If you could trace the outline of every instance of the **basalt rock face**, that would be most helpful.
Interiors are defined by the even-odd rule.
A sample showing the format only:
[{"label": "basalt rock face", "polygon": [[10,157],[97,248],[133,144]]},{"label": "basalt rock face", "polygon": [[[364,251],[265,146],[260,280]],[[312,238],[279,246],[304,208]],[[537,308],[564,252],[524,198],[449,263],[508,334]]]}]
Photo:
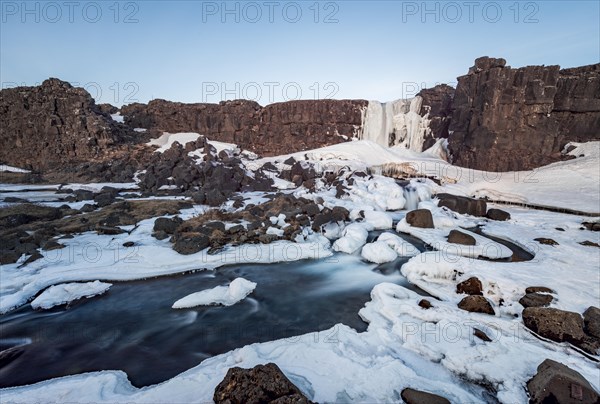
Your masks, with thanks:
[{"label": "basalt rock face", "polygon": [[110,116],[98,107],[89,93],[83,89],[72,87],[69,83],[56,79],[48,79],[39,86],[33,87],[17,87],[0,91],[0,139],[3,146],[0,150],[0,160],[10,165],[37,170],[45,170],[103,157],[106,152],[120,144],[135,141],[136,135],[132,130],[113,121]]},{"label": "basalt rock face", "polygon": [[362,123],[362,111],[368,105],[366,100],[306,100],[277,103],[262,107],[257,102],[244,100],[227,101],[216,104],[190,104],[176,103],[163,100],[154,100],[147,104],[132,104],[122,108],[121,112],[125,117],[125,123],[132,127],[151,129],[169,132],[197,132],[213,140],[235,143],[245,150],[249,150],[264,156],[276,155],[312,149],[342,142],[354,136]]},{"label": "basalt rock face", "polygon": [[478,59],[467,75],[458,78],[458,84],[452,104],[454,109],[450,126],[449,144],[454,164],[466,167],[491,171],[527,170],[557,161],[562,158],[560,152],[568,141],[582,142],[600,139],[600,64],[561,70],[559,66],[530,66],[516,69],[506,66],[506,60],[483,57]]},{"label": "basalt rock face", "polygon": [[454,97],[455,89],[449,85],[441,84],[429,89],[421,90],[418,95],[423,98],[420,115],[425,116],[428,112],[430,121],[429,126],[431,130],[430,136],[426,137],[423,146],[423,151],[429,148],[440,138],[449,138],[449,128],[452,116],[452,102]]}]

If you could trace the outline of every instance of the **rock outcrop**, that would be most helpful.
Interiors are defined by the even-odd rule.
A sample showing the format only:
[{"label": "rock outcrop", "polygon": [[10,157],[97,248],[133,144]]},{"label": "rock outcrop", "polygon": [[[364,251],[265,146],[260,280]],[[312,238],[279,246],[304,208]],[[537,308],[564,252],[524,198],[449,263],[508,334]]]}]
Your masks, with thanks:
[{"label": "rock outcrop", "polygon": [[89,93],[81,88],[72,87],[69,83],[52,78],[35,87],[17,87],[0,91],[0,139],[3,146],[0,150],[0,161],[15,166],[36,170],[45,170],[95,159],[110,158],[107,154],[111,149],[120,144],[134,142],[137,134],[127,127],[116,122],[97,105]]},{"label": "rock outcrop", "polygon": [[559,66],[530,66],[516,69],[506,66],[506,60],[483,57],[478,59],[467,75],[459,77],[453,103],[454,110],[450,127],[449,145],[453,163],[460,166],[491,171],[528,170],[560,160],[563,147],[570,141],[582,142],[600,139],[600,64],[561,70]]},{"label": "rock outcrop", "polygon": [[455,89],[449,85],[441,84],[429,89],[423,89],[417,95],[423,98],[420,115],[424,116],[428,113],[430,133],[424,140],[423,151],[433,146],[437,139],[449,137],[449,128],[452,116],[452,105]]},{"label": "rock outcrop", "polygon": [[134,128],[143,128],[169,132],[195,132],[205,136],[212,140],[235,143],[245,150],[249,150],[264,156],[270,156],[312,149],[342,142],[355,136],[362,122],[362,112],[368,102],[363,100],[306,100],[277,103],[262,107],[254,101],[241,100],[227,101],[216,104],[199,103],[195,104],[176,103],[163,100],[154,100],[147,104],[131,104],[122,108],[121,112],[125,117],[125,123]]}]

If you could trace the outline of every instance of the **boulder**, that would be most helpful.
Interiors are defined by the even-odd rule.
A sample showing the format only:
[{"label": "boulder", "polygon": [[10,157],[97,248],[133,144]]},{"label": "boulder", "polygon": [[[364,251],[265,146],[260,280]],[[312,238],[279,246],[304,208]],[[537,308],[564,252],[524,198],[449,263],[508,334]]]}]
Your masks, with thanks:
[{"label": "boulder", "polygon": [[107,206],[113,202],[114,202],[115,198],[114,194],[111,192],[103,192],[96,195],[93,200],[99,207],[103,207]]},{"label": "boulder", "polygon": [[180,217],[166,218],[162,217],[155,220],[153,229],[155,233],[156,232],[163,231],[168,234],[174,234],[178,227],[184,222]]},{"label": "boulder", "polygon": [[549,305],[553,301],[553,296],[548,294],[534,293],[528,293],[520,299],[519,302],[524,308],[531,307],[544,307]]},{"label": "boulder", "polygon": [[481,281],[476,277],[470,277],[470,278],[457,284],[456,293],[460,294],[477,295],[483,295],[482,290],[483,287]]},{"label": "boulder", "polygon": [[427,392],[417,390],[410,388],[404,388],[401,393],[401,397],[404,402],[408,404],[450,404],[450,401],[443,397]]},{"label": "boulder", "polygon": [[306,404],[311,402],[303,394],[283,373],[275,363],[269,363],[265,365],[258,365],[251,369],[243,369],[238,367],[230,368],[225,377],[216,387],[213,398],[215,404],[252,404],[275,403],[287,403]]},{"label": "boulder", "polygon": [[420,307],[424,309],[429,309],[433,307],[429,300],[425,299],[421,299],[418,304],[419,306]]},{"label": "boulder", "polygon": [[547,287],[543,286],[530,286],[532,287],[527,287],[525,291],[526,291],[527,295],[529,293],[553,293],[555,292],[551,289]]},{"label": "boulder", "polygon": [[506,221],[511,219],[511,217],[509,213],[500,209],[492,208],[490,208],[487,212],[486,217],[492,220],[501,221]]},{"label": "boulder", "polygon": [[526,327],[543,337],[558,342],[569,342],[575,345],[582,343],[585,337],[583,319],[579,313],[565,311],[553,308],[528,307],[522,312],[523,321]]},{"label": "boulder", "polygon": [[189,233],[184,233],[178,236],[172,248],[179,253],[185,255],[193,254],[203,250],[210,246],[210,239],[206,235],[198,233],[188,232]]},{"label": "boulder", "polygon": [[486,215],[487,205],[484,199],[476,199],[444,193],[440,193],[435,196],[439,199],[438,207],[446,207],[451,210],[458,213],[481,217]]},{"label": "boulder", "polygon": [[488,300],[482,296],[475,295],[471,295],[464,298],[459,302],[458,307],[463,310],[471,312],[487,314],[494,315],[495,312],[492,306]]},{"label": "boulder", "polygon": [[414,227],[425,228],[434,228],[434,224],[432,215],[430,211],[426,209],[418,209],[408,212],[406,215],[406,222],[410,225]]},{"label": "boulder", "polygon": [[534,241],[536,241],[541,244],[546,245],[554,246],[559,245],[559,243],[552,239],[548,238],[535,238]]},{"label": "boulder", "polygon": [[476,241],[474,237],[468,234],[461,232],[457,230],[451,230],[449,234],[447,239],[449,243],[459,244],[464,245],[468,245],[472,246],[476,245]]},{"label": "boulder", "polygon": [[473,335],[482,340],[485,342],[490,342],[492,341],[485,332],[477,328],[474,328],[473,331]]},{"label": "boulder", "polygon": [[600,339],[600,309],[597,307],[591,306],[583,313],[584,323],[584,329],[587,334],[595,338]]},{"label": "boulder", "polygon": [[538,367],[537,372],[527,383],[527,388],[530,398],[529,402],[533,404],[562,403],[571,403],[594,404],[600,403],[600,398],[598,394],[587,380],[579,373],[563,364],[546,358]]}]

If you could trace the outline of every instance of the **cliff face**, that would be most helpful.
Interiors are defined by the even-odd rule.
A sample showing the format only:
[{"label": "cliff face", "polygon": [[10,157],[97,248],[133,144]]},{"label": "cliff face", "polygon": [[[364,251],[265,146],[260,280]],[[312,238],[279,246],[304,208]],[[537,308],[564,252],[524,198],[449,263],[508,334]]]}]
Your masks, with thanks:
[{"label": "cliff face", "polygon": [[0,160],[10,165],[37,170],[44,170],[101,157],[115,145],[133,140],[135,134],[123,125],[119,125],[97,107],[92,97],[83,89],[73,87],[68,83],[55,79],[48,79],[39,87],[19,87],[0,91],[0,137],[2,144],[0,151]]},{"label": "cliff face", "polygon": [[243,149],[249,150],[265,156],[275,155],[316,148],[341,142],[354,136],[362,123],[362,111],[367,105],[367,101],[359,100],[314,100],[292,101],[273,104],[263,107],[253,101],[239,100],[223,102],[216,104],[184,104],[155,99],[148,104],[132,104],[121,109],[121,114],[125,116],[125,122],[128,126],[171,132],[197,132],[213,140],[236,143]]},{"label": "cliff face", "polygon": [[450,126],[449,144],[454,164],[471,168],[493,171],[527,170],[557,161],[561,158],[560,151],[568,141],[588,141],[600,138],[600,64],[571,69],[560,70],[560,66],[532,66],[516,69],[508,68],[504,59],[493,59],[484,57],[477,59],[467,75],[458,78],[458,84],[452,104],[454,110]]},{"label": "cliff face", "polygon": [[452,116],[452,106],[455,90],[454,88],[445,84],[442,84],[428,89],[421,90],[418,95],[423,98],[420,114],[422,117],[429,113],[429,126],[431,133],[424,139],[423,150],[430,148],[440,138],[449,138],[449,128]]}]

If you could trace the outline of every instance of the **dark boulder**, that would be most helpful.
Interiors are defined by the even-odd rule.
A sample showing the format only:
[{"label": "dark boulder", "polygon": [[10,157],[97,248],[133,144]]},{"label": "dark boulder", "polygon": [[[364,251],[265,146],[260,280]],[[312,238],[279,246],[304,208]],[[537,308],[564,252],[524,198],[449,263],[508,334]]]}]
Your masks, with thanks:
[{"label": "dark boulder", "polygon": [[426,209],[419,209],[408,212],[406,215],[406,222],[410,225],[414,227],[425,228],[434,228],[433,218],[431,212]]},{"label": "dark boulder", "polygon": [[527,287],[525,291],[527,293],[553,293],[555,292],[551,289],[544,286],[530,286],[532,287]]},{"label": "dark boulder", "polygon": [[111,192],[103,192],[98,194],[93,198],[93,199],[96,204],[100,207],[104,207],[109,205],[114,202],[115,198],[114,194]]},{"label": "dark boulder", "polygon": [[197,233],[188,232],[190,233],[184,233],[178,236],[172,248],[179,253],[184,255],[188,255],[196,253],[205,249],[210,246],[210,238],[203,234]]},{"label": "dark boulder", "polygon": [[424,309],[429,309],[433,307],[429,300],[425,299],[421,299],[418,304],[419,306],[420,307]]},{"label": "dark boulder", "polygon": [[591,306],[583,313],[584,323],[584,329],[587,334],[595,338],[600,339],[600,309],[597,307]]},{"label": "dark boulder", "polygon": [[524,324],[528,328],[541,336],[557,342],[569,342],[575,345],[582,343],[585,337],[583,319],[579,313],[565,311],[553,308],[530,307],[525,309],[522,314]]},{"label": "dark boulder", "polygon": [[530,398],[530,403],[534,404],[567,403],[596,404],[600,402],[600,398],[598,394],[587,380],[579,373],[561,363],[546,358],[538,367],[535,376],[527,382],[527,388]]},{"label": "dark boulder", "polygon": [[163,231],[168,234],[174,234],[177,229],[183,222],[181,218],[176,216],[172,218],[166,218],[162,217],[155,220],[153,229],[155,233],[156,232]]},{"label": "dark boulder", "polygon": [[417,390],[410,388],[404,388],[401,393],[401,397],[404,402],[408,404],[450,404],[450,401],[443,397],[427,392]]},{"label": "dark boulder", "polygon": [[496,314],[492,306],[488,300],[482,296],[475,295],[471,295],[464,298],[459,302],[458,307],[463,310],[471,312],[493,315]]},{"label": "dark boulder", "polygon": [[553,296],[548,294],[534,293],[528,293],[520,299],[519,302],[524,308],[531,307],[544,307],[549,305],[553,301]]},{"label": "dark boulder", "polygon": [[438,206],[447,208],[458,213],[481,217],[486,215],[487,203],[482,199],[476,199],[444,193],[440,193],[435,196],[439,199]]},{"label": "dark boulder", "polygon": [[490,208],[487,212],[486,217],[492,220],[501,221],[506,221],[511,219],[511,217],[509,213],[500,209],[492,208]]},{"label": "dark boulder", "polygon": [[536,241],[541,244],[546,245],[554,246],[559,245],[559,243],[552,239],[548,238],[537,238],[533,240]]},{"label": "dark boulder", "polygon": [[473,246],[476,245],[476,241],[474,237],[468,234],[461,232],[457,230],[451,230],[447,238],[449,243],[450,243]]},{"label": "dark boulder", "polygon": [[216,404],[252,404],[275,403],[285,403],[306,404],[311,402],[303,394],[283,373],[275,363],[269,363],[265,365],[258,365],[251,369],[243,369],[238,367],[230,368],[222,382],[215,389],[213,399]]},{"label": "dark boulder", "polygon": [[477,295],[483,295],[482,290],[482,284],[480,280],[476,277],[470,277],[470,278],[457,284],[456,293],[460,294]]}]

